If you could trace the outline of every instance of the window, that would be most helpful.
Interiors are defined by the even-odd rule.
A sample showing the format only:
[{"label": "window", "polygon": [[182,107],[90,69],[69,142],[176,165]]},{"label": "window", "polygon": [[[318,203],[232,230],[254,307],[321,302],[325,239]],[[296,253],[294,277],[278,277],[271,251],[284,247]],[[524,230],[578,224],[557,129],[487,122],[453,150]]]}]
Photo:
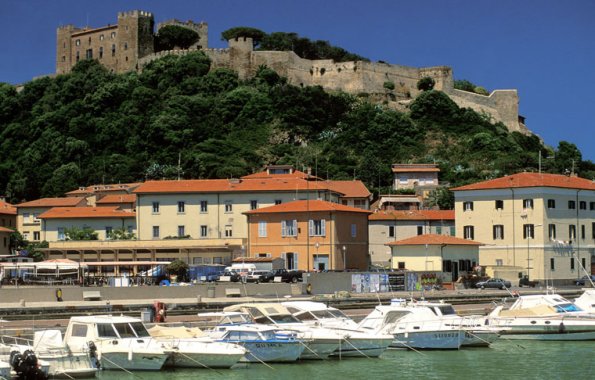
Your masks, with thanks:
[{"label": "window", "polygon": [[207,213],[208,202],[205,200],[204,200],[200,202],[200,212],[203,213]]},{"label": "window", "polygon": [[112,32],[110,36],[111,39],[114,39],[116,35],[116,32]]},{"label": "window", "polygon": [[572,272],[575,268],[575,261],[573,257],[571,257],[570,260],[570,269]]},{"label": "window", "polygon": [[595,222],[593,222],[592,225],[592,238],[595,239]]},{"label": "window", "polygon": [[65,229],[63,227],[59,227],[58,230],[58,240],[65,240]]},{"label": "window", "polygon": [[92,49],[87,49],[86,52],[86,59],[92,59],[93,57],[93,53]]},{"label": "window", "polygon": [[524,199],[523,202],[523,208],[526,209],[533,209],[534,207],[533,199]]},{"label": "window", "polygon": [[127,232],[130,234],[134,233],[133,232],[133,226],[131,225],[130,224],[127,228]]},{"label": "window", "polygon": [[278,199],[277,198],[274,202],[275,205],[278,205],[282,203],[282,200]]},{"label": "window", "polygon": [[285,237],[290,237],[297,236],[297,220],[283,220],[282,223],[282,236]]},{"label": "window", "polygon": [[110,226],[106,226],[105,229],[106,239],[112,238],[111,237],[111,235],[113,231],[113,228]]},{"label": "window", "polygon": [[580,201],[579,204],[579,209],[584,210],[586,210],[586,201]]},{"label": "window", "polygon": [[40,232],[38,231],[34,231],[33,234],[33,240],[35,241],[39,241],[40,239]]},{"label": "window", "polygon": [[586,234],[586,230],[585,225],[581,225],[581,239],[583,239],[584,241]]},{"label": "window", "polygon": [[77,39],[75,42],[76,47],[77,46],[80,46],[80,39]]},{"label": "window", "polygon": [[502,225],[494,225],[493,228],[493,239],[496,240],[503,240],[504,238],[504,226]]},{"label": "window", "polygon": [[548,199],[547,202],[547,207],[551,209],[552,209],[556,208],[556,204],[554,199]]},{"label": "window", "polygon": [[504,203],[503,200],[495,200],[495,206],[496,210],[503,210]]},{"label": "window", "polygon": [[572,224],[570,225],[569,226],[569,239],[572,240],[576,239],[576,226]]},{"label": "window", "polygon": [[586,260],[583,256],[583,258],[581,258],[581,265],[584,270],[586,265]]},{"label": "window", "polygon": [[232,226],[230,225],[226,225],[225,228],[225,237],[231,237],[233,236],[232,231]]},{"label": "window", "polygon": [[99,38],[101,42],[102,41],[104,40],[104,36],[102,33]]},{"label": "window", "polygon": [[179,225],[178,228],[178,237],[184,237],[185,235],[185,226],[183,225]]},{"label": "window", "polygon": [[534,224],[524,224],[523,227],[523,238],[525,239],[529,239],[529,238],[533,239],[535,238],[534,233]]},{"label": "window", "polygon": [[178,201],[178,213],[185,213],[185,202],[183,201]]},{"label": "window", "polygon": [[473,202],[468,201],[463,203],[463,210],[466,211],[473,211]]},{"label": "window", "polygon": [[7,247],[8,243],[8,241],[6,237],[4,237],[3,240],[3,246],[6,247]]},{"label": "window", "polygon": [[160,230],[159,226],[153,226],[152,229],[152,237],[155,238],[159,238],[160,234]]},{"label": "window", "polygon": [[232,213],[233,209],[233,205],[232,205],[231,201],[225,201],[225,213]]},{"label": "window", "polygon": [[103,47],[100,47],[99,50],[99,58],[102,59],[103,57]]},{"label": "window", "polygon": [[568,203],[568,209],[576,209],[576,202],[573,200],[569,200]]},{"label": "window", "polygon": [[92,38],[90,37],[88,37],[88,43],[90,46],[92,42]]},{"label": "window", "polygon": [[267,237],[267,222],[265,221],[259,221],[258,228],[258,236],[261,237]]},{"label": "window", "polygon": [[549,224],[548,227],[548,236],[550,240],[552,240],[556,239],[556,225],[554,224]]},{"label": "window", "polygon": [[474,226],[464,226],[464,239],[474,240]]},{"label": "window", "polygon": [[76,61],[77,63],[80,59],[80,53],[78,50],[76,53]]},{"label": "window", "polygon": [[28,213],[24,213],[23,216],[23,223],[28,223],[32,222],[30,220],[30,214]]},{"label": "window", "polygon": [[208,229],[207,225],[201,225],[200,228],[200,237],[202,237],[203,238],[208,236]]},{"label": "window", "polygon": [[496,266],[503,266],[503,260],[501,259],[496,259]]},{"label": "window", "polygon": [[256,200],[251,200],[250,203],[250,210],[254,210],[258,208],[258,201]]},{"label": "window", "polygon": [[442,235],[442,226],[437,226],[435,228],[437,236],[438,235]]},{"label": "window", "polygon": [[422,235],[423,233],[423,226],[417,226],[417,235]]},{"label": "window", "polygon": [[66,57],[64,56],[62,56],[62,62],[65,62],[66,61]]},{"label": "window", "polygon": [[389,226],[388,229],[388,235],[389,237],[393,237],[394,239],[395,235],[395,226]]},{"label": "window", "polygon": [[320,220],[310,220],[309,223],[309,232],[310,236],[325,236],[326,234],[325,222],[327,222],[323,219],[318,219]]},{"label": "window", "polygon": [[124,50],[127,50],[128,48],[128,44],[126,43],[124,43]]},{"label": "window", "polygon": [[155,214],[159,213],[160,211],[160,206],[159,202],[152,202],[152,213]]},{"label": "window", "polygon": [[551,271],[555,271],[555,260],[554,258],[550,258],[550,269]]},{"label": "window", "polygon": [[590,202],[590,207],[589,207],[591,211],[595,210],[595,202]]},{"label": "window", "polygon": [[405,269],[405,262],[398,262],[398,269]]},{"label": "window", "polygon": [[351,224],[351,237],[354,238],[357,236],[357,225],[355,224]]},{"label": "window", "polygon": [[111,55],[114,56],[115,56],[116,50],[116,45],[114,44],[112,44],[111,51]]}]

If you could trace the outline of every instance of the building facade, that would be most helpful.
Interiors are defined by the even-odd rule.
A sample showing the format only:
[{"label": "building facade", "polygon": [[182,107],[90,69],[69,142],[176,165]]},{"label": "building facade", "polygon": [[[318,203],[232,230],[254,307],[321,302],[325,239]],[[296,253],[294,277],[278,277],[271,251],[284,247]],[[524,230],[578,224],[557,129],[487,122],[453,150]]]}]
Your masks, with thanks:
[{"label": "building facade", "polygon": [[367,218],[369,211],[320,200],[300,200],[244,212],[248,217],[248,233],[247,252],[250,257],[268,257],[285,259],[286,269],[311,270],[335,270],[354,269],[365,270],[369,267]]},{"label": "building facade", "polygon": [[418,189],[422,191],[430,191],[434,189],[439,185],[438,174],[440,170],[436,164],[393,164],[391,169],[393,174],[393,190]]},{"label": "building facade", "polygon": [[486,244],[480,248],[480,265],[512,268],[519,276],[528,275],[530,279],[543,281],[548,280],[563,283],[590,273],[595,255],[595,182],[586,179],[560,175],[533,173],[521,173],[452,189],[455,195],[456,235],[461,238],[475,240]]},{"label": "building facade", "polygon": [[372,264],[383,267],[390,267],[392,255],[390,248],[385,245],[393,241],[426,234],[434,234],[455,236],[455,214],[453,210],[410,210],[408,211],[378,211],[370,214],[368,219],[369,239],[369,253],[371,258]]},{"label": "building facade", "polygon": [[17,209],[17,219],[16,223],[18,231],[22,234],[25,239],[29,241],[36,242],[42,241],[42,234],[41,219],[39,219],[39,215],[55,207],[87,207],[87,200],[83,197],[66,197],[64,198],[42,198],[37,200],[26,202],[16,205]]}]

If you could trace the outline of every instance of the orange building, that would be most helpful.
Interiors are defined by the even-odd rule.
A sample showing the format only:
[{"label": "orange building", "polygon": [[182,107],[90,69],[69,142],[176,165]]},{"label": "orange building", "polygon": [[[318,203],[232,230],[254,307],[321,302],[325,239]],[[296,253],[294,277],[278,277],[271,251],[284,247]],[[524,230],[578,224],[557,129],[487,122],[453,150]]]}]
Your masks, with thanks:
[{"label": "orange building", "polygon": [[320,200],[300,200],[243,212],[248,218],[248,232],[247,255],[253,257],[284,258],[286,269],[311,270],[335,270],[354,269],[367,270],[369,265],[368,246],[368,217],[370,211]]}]

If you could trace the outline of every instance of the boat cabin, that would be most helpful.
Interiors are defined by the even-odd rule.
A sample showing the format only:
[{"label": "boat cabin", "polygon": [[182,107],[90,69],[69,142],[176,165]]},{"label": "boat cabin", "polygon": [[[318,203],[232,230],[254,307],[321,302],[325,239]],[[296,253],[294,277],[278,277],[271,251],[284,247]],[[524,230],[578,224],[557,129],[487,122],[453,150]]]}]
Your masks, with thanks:
[{"label": "boat cabin", "polygon": [[224,308],[224,312],[233,311],[240,311],[248,314],[251,316],[255,323],[262,324],[271,324],[275,325],[280,324],[297,323],[301,323],[298,319],[291,314],[285,307],[277,303],[255,303],[251,304],[240,304],[231,306]]},{"label": "boat cabin", "polygon": [[109,316],[89,316],[71,317],[64,337],[64,341],[71,346],[79,347],[83,347],[90,341],[124,339],[135,339],[150,338],[150,335],[143,324],[140,319],[123,316]]}]

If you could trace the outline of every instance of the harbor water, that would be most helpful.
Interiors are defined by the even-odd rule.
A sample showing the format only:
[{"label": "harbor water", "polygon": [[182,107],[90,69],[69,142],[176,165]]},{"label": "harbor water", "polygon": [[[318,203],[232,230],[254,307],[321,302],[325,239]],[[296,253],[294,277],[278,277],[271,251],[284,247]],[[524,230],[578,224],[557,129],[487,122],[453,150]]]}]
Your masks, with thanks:
[{"label": "harbor water", "polygon": [[110,379],[180,380],[185,379],[272,379],[295,380],[335,379],[350,380],[361,379],[365,380],[388,379],[517,379],[583,379],[592,378],[595,368],[594,354],[595,342],[561,342],[509,341],[501,339],[493,344],[491,348],[462,349],[457,351],[427,351],[419,352],[400,350],[389,350],[378,359],[352,358],[342,360],[336,359],[321,361],[304,361],[291,364],[271,364],[272,369],[262,364],[241,364],[225,370],[194,369],[172,370],[157,372],[136,372],[132,375],[124,372],[102,371],[97,378]]}]

